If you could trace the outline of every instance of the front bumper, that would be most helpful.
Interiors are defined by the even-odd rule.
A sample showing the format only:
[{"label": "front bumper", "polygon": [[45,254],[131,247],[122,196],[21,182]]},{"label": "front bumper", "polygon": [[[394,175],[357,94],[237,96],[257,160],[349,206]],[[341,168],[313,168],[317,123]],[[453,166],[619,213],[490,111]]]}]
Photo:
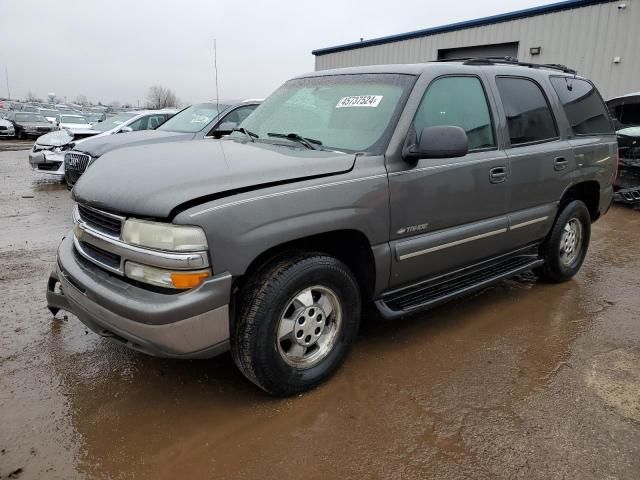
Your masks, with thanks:
[{"label": "front bumper", "polygon": [[11,138],[15,137],[15,131],[13,130],[0,130],[0,138]]},{"label": "front bumper", "polygon": [[48,174],[63,176],[65,172],[64,165],[64,152],[54,152],[50,150],[40,150],[35,153],[32,149],[29,153],[29,163],[32,169],[32,170]]},{"label": "front bumper", "polygon": [[80,258],[74,250],[72,232],[62,240],[58,250],[57,266],[50,276],[47,289],[47,300],[49,308],[55,314],[60,308],[73,313],[94,332],[121,342],[128,347],[154,356],[174,358],[209,358],[229,350],[229,303],[231,288],[231,276],[227,274],[217,275],[206,281],[198,288],[183,293],[171,294],[156,293],[133,285]]}]

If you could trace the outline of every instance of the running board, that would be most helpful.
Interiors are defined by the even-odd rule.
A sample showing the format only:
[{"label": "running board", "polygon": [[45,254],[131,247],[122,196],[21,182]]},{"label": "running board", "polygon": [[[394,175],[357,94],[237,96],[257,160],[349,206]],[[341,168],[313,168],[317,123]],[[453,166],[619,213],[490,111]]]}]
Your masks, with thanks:
[{"label": "running board", "polygon": [[410,286],[384,294],[381,299],[375,302],[376,306],[383,317],[390,319],[397,318],[407,314],[427,309],[461,296],[483,288],[496,282],[542,265],[544,261],[535,254],[523,254],[515,256],[500,257]]}]

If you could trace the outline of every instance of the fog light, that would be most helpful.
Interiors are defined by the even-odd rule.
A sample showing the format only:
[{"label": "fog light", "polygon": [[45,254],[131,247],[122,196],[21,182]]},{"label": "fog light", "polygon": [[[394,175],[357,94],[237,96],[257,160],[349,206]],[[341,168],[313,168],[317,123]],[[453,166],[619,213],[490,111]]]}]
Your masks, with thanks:
[{"label": "fog light", "polygon": [[166,288],[179,289],[190,289],[199,286],[204,280],[210,276],[210,270],[188,271],[173,271],[135,263],[129,261],[125,263],[125,275],[129,278],[149,284]]}]

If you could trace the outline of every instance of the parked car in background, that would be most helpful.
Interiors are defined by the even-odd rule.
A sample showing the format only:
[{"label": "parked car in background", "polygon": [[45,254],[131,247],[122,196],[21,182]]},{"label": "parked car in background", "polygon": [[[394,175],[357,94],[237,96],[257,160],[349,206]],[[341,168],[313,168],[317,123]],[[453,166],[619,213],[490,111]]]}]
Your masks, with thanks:
[{"label": "parked car in background", "polygon": [[60,112],[54,109],[42,108],[38,109],[38,113],[45,117],[50,123],[56,123],[56,119]]},{"label": "parked car in background", "polygon": [[46,297],[54,315],[60,308],[73,312],[90,329],[138,351],[175,358],[208,358],[231,349],[233,361],[246,378],[272,395],[291,395],[317,386],[337,370],[357,337],[363,305],[374,305],[385,318],[398,320],[531,269],[544,281],[555,283],[571,280],[580,270],[589,248],[591,227],[610,207],[616,170],[617,139],[604,103],[593,84],[566,67],[486,59],[407,65],[383,65],[318,71],[290,80],[268,98],[227,139],[137,146],[111,151],[89,168],[73,190],[75,228],[61,241]]},{"label": "parked car in background", "polygon": [[1,117],[0,115],[0,138],[11,138],[15,137],[15,130],[14,126],[12,122]]},{"label": "parked car in background", "polygon": [[87,120],[90,124],[94,125],[95,124],[103,121],[107,118],[105,113],[100,113],[90,112],[88,113],[83,113],[83,115]]},{"label": "parked car in background", "polygon": [[79,135],[87,135],[85,134],[93,135],[99,133],[94,130],[92,126],[84,116],[76,114],[59,113],[56,119],[56,124],[59,129],[68,129],[74,136]]},{"label": "parked car in background", "polygon": [[92,137],[101,137],[131,132],[140,128],[147,128],[151,125],[159,125],[177,111],[172,109],[154,111],[128,112],[116,115],[85,130],[65,129],[47,134],[38,138],[29,154],[29,163],[32,170],[62,177],[65,176],[64,153]]},{"label": "parked car in background", "polygon": [[620,169],[616,184],[616,193],[614,198],[617,202],[629,205],[640,205],[640,91],[611,99],[607,104],[615,125],[618,140]]},{"label": "parked car in background", "polygon": [[12,111],[7,117],[8,120],[12,122],[18,139],[24,139],[28,137],[34,138],[38,137],[55,129],[56,127],[51,124],[47,119],[38,113],[32,113],[20,111]]},{"label": "parked car in background", "polygon": [[[176,114],[165,122],[147,131],[141,131],[122,136],[104,137],[97,136],[76,146],[65,154],[65,177],[68,185],[72,186],[82,174],[89,164],[93,162],[105,153],[112,150],[129,146],[219,137],[228,134],[253,112],[260,103],[259,99],[249,101],[221,101],[217,103],[203,103],[191,105]],[[113,120],[108,118],[103,124]],[[151,118],[148,125],[152,124]],[[99,124],[94,127],[99,129]]]}]

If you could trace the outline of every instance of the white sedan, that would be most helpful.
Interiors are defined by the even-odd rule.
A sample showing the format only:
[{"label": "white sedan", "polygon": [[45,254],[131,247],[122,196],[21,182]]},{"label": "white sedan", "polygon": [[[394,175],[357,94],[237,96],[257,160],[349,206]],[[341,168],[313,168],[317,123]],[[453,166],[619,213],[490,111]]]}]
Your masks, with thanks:
[{"label": "white sedan", "polygon": [[[176,113],[176,109],[165,109],[163,110],[155,110],[123,112],[109,118],[86,129],[68,128],[63,125],[62,129],[42,136],[38,138],[29,154],[29,163],[33,171],[64,177],[64,153],[88,137],[96,137],[141,130],[152,129],[161,124]],[[63,114],[58,117],[77,117],[80,115]]]}]

